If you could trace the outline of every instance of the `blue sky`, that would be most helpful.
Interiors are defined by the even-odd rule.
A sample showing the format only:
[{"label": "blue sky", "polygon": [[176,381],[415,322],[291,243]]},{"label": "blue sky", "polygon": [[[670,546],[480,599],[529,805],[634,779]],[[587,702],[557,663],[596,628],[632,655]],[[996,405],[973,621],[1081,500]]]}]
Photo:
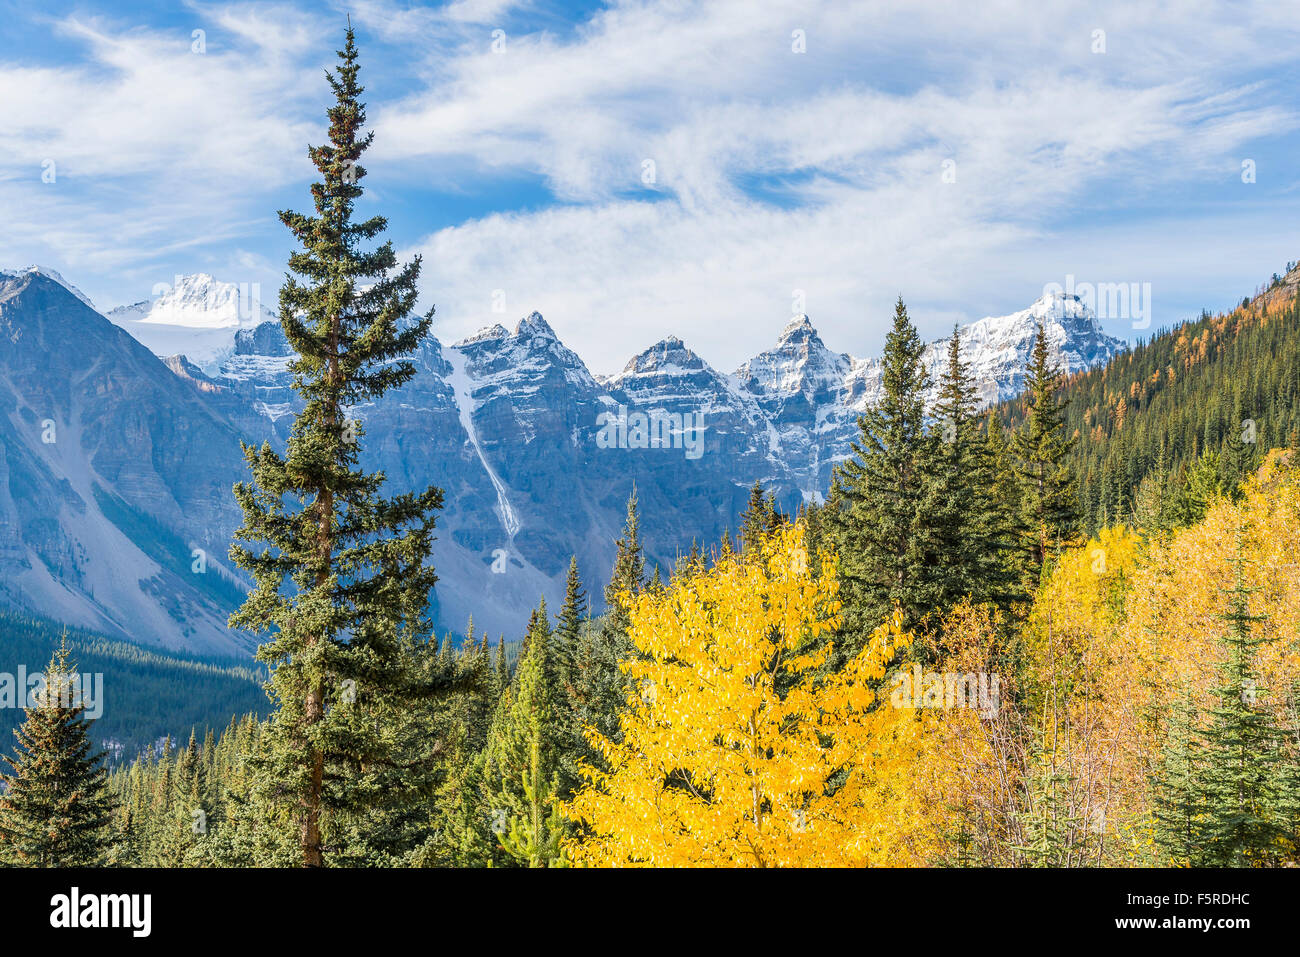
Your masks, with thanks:
[{"label": "blue sky", "polygon": [[[829,346],[861,356],[879,351],[895,297],[902,293],[924,335],[942,336],[954,323],[1025,308],[1051,282],[1150,283],[1155,328],[1234,302],[1300,255],[1300,23],[1285,4],[944,2],[648,2],[574,4],[472,0],[430,5],[371,0],[349,3],[0,3],[0,265],[55,267],[103,308],[138,300],[177,273],[205,271],[232,282],[257,282],[272,301],[290,245],[274,211],[309,206],[305,145],[323,140],[328,68],[349,12],[357,29],[374,141],[363,210],[384,212],[400,251],[425,254],[424,301],[439,306],[435,333],[447,342],[538,309],[597,373],[610,373],[652,342],[673,333],[725,371],[776,340],[798,295]],[[1133,337],[1129,322],[1106,320],[1107,332]],[[1254,162],[1255,182],[1242,182],[1244,162]]]}]

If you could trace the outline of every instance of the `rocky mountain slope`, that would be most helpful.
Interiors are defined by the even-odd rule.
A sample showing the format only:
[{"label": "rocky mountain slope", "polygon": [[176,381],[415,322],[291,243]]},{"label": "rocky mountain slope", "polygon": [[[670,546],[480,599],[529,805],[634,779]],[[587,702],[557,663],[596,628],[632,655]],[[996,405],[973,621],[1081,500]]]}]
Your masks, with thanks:
[{"label": "rocky mountain slope", "polygon": [[[789,321],[774,344],[729,375],[714,369],[676,337],[651,345],[614,376],[598,379],[535,312],[508,329],[499,324],[452,346],[430,339],[415,358],[418,374],[403,389],[350,411],[362,423],[365,465],[382,468],[395,491],[436,483],[447,492],[434,559],[441,579],[433,597],[440,628],[459,632],[471,612],[480,627],[515,638],[540,596],[558,604],[570,554],[576,555],[595,600],[608,573],[628,497],[636,488],[649,560],[667,567],[696,539],[707,545],[736,527],[750,484],[760,478],[789,509],[825,493],[834,464],[847,455],[859,413],[880,395],[880,363],[831,351],[805,315]],[[239,519],[229,486],[245,476],[238,441],[282,443],[295,408],[284,336],[259,303],[252,311],[239,289],[206,276],[182,277],[159,298],[101,316],[57,278],[30,269],[0,276],[0,342],[13,343],[0,356],[0,602],[150,644],[210,651],[250,646],[253,637],[229,634],[222,621],[237,597],[225,550]],[[1125,345],[1103,333],[1078,300],[1055,295],[1010,316],[983,319],[963,329],[963,347],[988,401],[1017,393],[1037,321],[1044,321],[1062,364],[1071,372],[1106,362]],[[938,342],[927,349],[926,364],[937,378],[946,345]],[[58,442],[43,444],[40,425],[54,422]],[[194,548],[206,554],[206,572],[192,572]]]}]

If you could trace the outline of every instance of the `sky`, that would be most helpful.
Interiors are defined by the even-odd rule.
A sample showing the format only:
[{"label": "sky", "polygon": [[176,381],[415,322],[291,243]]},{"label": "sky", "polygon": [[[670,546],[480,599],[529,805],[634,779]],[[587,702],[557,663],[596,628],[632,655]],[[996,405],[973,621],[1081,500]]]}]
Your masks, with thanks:
[{"label": "sky", "polygon": [[878,355],[900,294],[925,338],[945,336],[954,324],[1025,308],[1052,283],[1136,283],[1149,290],[1150,326],[1107,315],[1103,330],[1129,339],[1238,301],[1300,256],[1300,23],[1295,2],[882,2],[750,0],[578,3],[455,0],[449,3],[32,3],[0,1],[0,268],[37,263],[58,270],[103,309],[140,300],[179,273],[207,272],[229,282],[257,284],[272,306],[293,244],[275,211],[310,208],[308,146],[325,140],[326,78],[350,16],[357,33],[372,144],[359,214],[382,213],[401,256],[422,255],[421,305],[438,307],[434,334],[447,343],[538,310],[596,374],[610,374],[656,341],[673,334],[724,372],[772,344],[795,312],[806,311],[829,347],[858,356]]}]

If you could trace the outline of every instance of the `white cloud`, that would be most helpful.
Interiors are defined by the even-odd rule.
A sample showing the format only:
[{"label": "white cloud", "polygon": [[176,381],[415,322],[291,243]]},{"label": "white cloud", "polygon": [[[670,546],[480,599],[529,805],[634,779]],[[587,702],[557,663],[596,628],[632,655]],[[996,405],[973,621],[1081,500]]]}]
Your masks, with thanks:
[{"label": "white cloud", "polygon": [[[1300,27],[1273,3],[1179,3],[879,2],[744,0],[615,2],[573,29],[525,29],[558,22],[550,4],[465,0],[429,7],[384,0],[356,0],[331,11],[244,3],[190,6],[195,27],[207,30],[207,54],[191,54],[189,28],[164,30],[81,16],[58,21],[62,36],[86,50],[77,65],[33,66],[0,52],[0,204],[11,214],[0,262],[49,261],[101,300],[93,274],[131,277],[229,265],[236,280],[274,281],[266,234],[282,235],[270,212],[285,187],[298,196],[311,175],[303,146],[321,140],[322,69],[330,65],[345,8],[360,28],[373,126],[374,207],[410,228],[429,200],[405,201],[433,181],[489,198],[495,183],[534,176],[557,199],[431,231],[411,248],[426,253],[425,298],[439,305],[438,335],[453,339],[504,317],[489,312],[492,290],[505,289],[510,319],[538,307],[597,372],[609,372],[653,341],[674,332],[723,369],[767,345],[788,317],[792,291],[799,288],[828,345],[862,354],[876,350],[892,299],[902,291],[934,335],[956,316],[1020,307],[1078,262],[1102,273],[1141,268],[1140,243],[1206,277],[1194,262],[1222,255],[1188,224],[1218,223],[1215,244],[1268,232],[1268,212],[1245,206],[1235,171],[1242,156],[1297,130],[1297,107],[1285,73]],[[1091,220],[1131,205],[1172,208],[1186,191],[1222,181],[1225,198],[1212,216],[1199,208],[1109,233]],[[58,185],[40,183],[40,163],[58,162]],[[505,53],[492,53],[491,30],[506,30]],[[941,181],[943,161],[956,161],[957,182]],[[1090,51],[1096,29],[1106,31],[1106,53]],[[791,51],[795,30],[804,31],[807,53]],[[654,162],[655,182],[642,182],[646,159]]]},{"label": "white cloud", "polygon": [[[1000,12],[963,4],[622,4],[599,16],[573,41],[544,36],[515,38],[504,55],[477,49],[446,64],[434,84],[379,112],[377,150],[386,157],[427,165],[471,159],[489,174],[503,168],[539,174],[569,206],[523,214],[491,216],[437,232],[425,241],[427,298],[439,302],[440,334],[452,339],[501,318],[488,312],[493,289],[505,289],[511,314],[539,308],[597,371],[607,372],[662,335],[677,333],[718,366],[729,368],[768,343],[787,317],[792,289],[804,289],[814,319],[831,345],[864,353],[878,348],[881,318],[898,292],[923,301],[946,324],[960,308],[972,319],[992,306],[962,297],[1010,251],[1041,264],[1032,244],[1048,242],[1066,220],[1084,220],[1104,189],[1103,205],[1175,182],[1223,175],[1224,157],[1251,140],[1294,131],[1297,111],[1243,73],[1242,52],[1256,48],[1267,8],[1202,8],[1200,22],[1171,22],[1159,9],[1141,17],[1121,6],[1106,10],[1002,4]],[[1022,306],[1069,263],[1051,263],[1047,276],[1021,269]],[[772,203],[746,189],[757,178],[781,186],[784,202]],[[1093,24],[1107,27],[1107,54],[1090,53]],[[791,53],[790,30],[805,29],[809,53]],[[655,161],[656,182],[648,189],[639,180],[645,158]],[[942,183],[941,163],[956,160],[957,183]],[[1195,79],[1188,76],[1188,57],[1199,57]],[[1294,37],[1296,25],[1273,24]]]},{"label": "white cloud", "polygon": [[[147,29],[102,19],[71,17],[56,23],[57,33],[86,50],[79,63],[53,67],[29,67],[0,58],[0,101],[6,104],[0,128],[0,200],[11,222],[0,242],[0,260],[54,259],[74,274],[141,268],[143,263],[184,262],[188,251],[199,245],[216,246],[271,223],[264,201],[276,187],[306,177],[305,143],[322,137],[322,124],[304,106],[320,96],[320,72],[332,51],[317,49],[306,16],[289,7],[237,6],[193,10],[193,25],[171,30]],[[192,30],[204,30],[205,53],[193,52]],[[54,161],[55,182],[42,182],[42,163]]]}]

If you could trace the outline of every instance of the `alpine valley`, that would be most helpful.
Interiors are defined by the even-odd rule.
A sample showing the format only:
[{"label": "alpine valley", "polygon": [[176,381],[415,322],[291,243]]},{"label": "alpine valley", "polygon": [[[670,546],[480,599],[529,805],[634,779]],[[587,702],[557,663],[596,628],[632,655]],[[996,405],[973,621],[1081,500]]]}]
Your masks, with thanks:
[{"label": "alpine valley", "polygon": [[[508,328],[498,324],[454,345],[430,340],[414,358],[417,376],[379,401],[353,408],[366,467],[380,467],[397,491],[437,484],[447,492],[434,553],[439,582],[431,599],[439,631],[462,632],[471,613],[478,628],[513,638],[542,594],[558,607],[571,554],[590,583],[606,578],[633,489],[638,497],[647,560],[666,569],[702,534],[704,546],[735,530],[753,481],[760,480],[788,511],[827,492],[833,467],[850,453],[858,416],[881,393],[880,364],[828,349],[806,315],[791,318],[772,345],[729,374],[716,370],[678,338],[667,338],[636,354],[616,376],[596,377],[535,312]],[[203,274],[181,277],[154,297],[102,314],[57,272],[33,267],[0,272],[0,605],[159,649],[208,655],[246,655],[258,641],[225,625],[246,585],[226,556],[241,517],[230,487],[247,476],[239,443],[283,445],[297,405],[288,368],[290,351],[277,322],[244,289]],[[1023,311],[963,326],[961,343],[985,404],[1018,395],[1037,322],[1045,323],[1053,352],[1069,374],[1103,365],[1127,346],[1105,332],[1079,297],[1048,294]],[[693,451],[669,435],[657,448],[600,439],[612,421],[624,437],[640,413],[653,421],[699,423],[703,445]],[[947,344],[935,342],[924,357],[935,381]]]}]

